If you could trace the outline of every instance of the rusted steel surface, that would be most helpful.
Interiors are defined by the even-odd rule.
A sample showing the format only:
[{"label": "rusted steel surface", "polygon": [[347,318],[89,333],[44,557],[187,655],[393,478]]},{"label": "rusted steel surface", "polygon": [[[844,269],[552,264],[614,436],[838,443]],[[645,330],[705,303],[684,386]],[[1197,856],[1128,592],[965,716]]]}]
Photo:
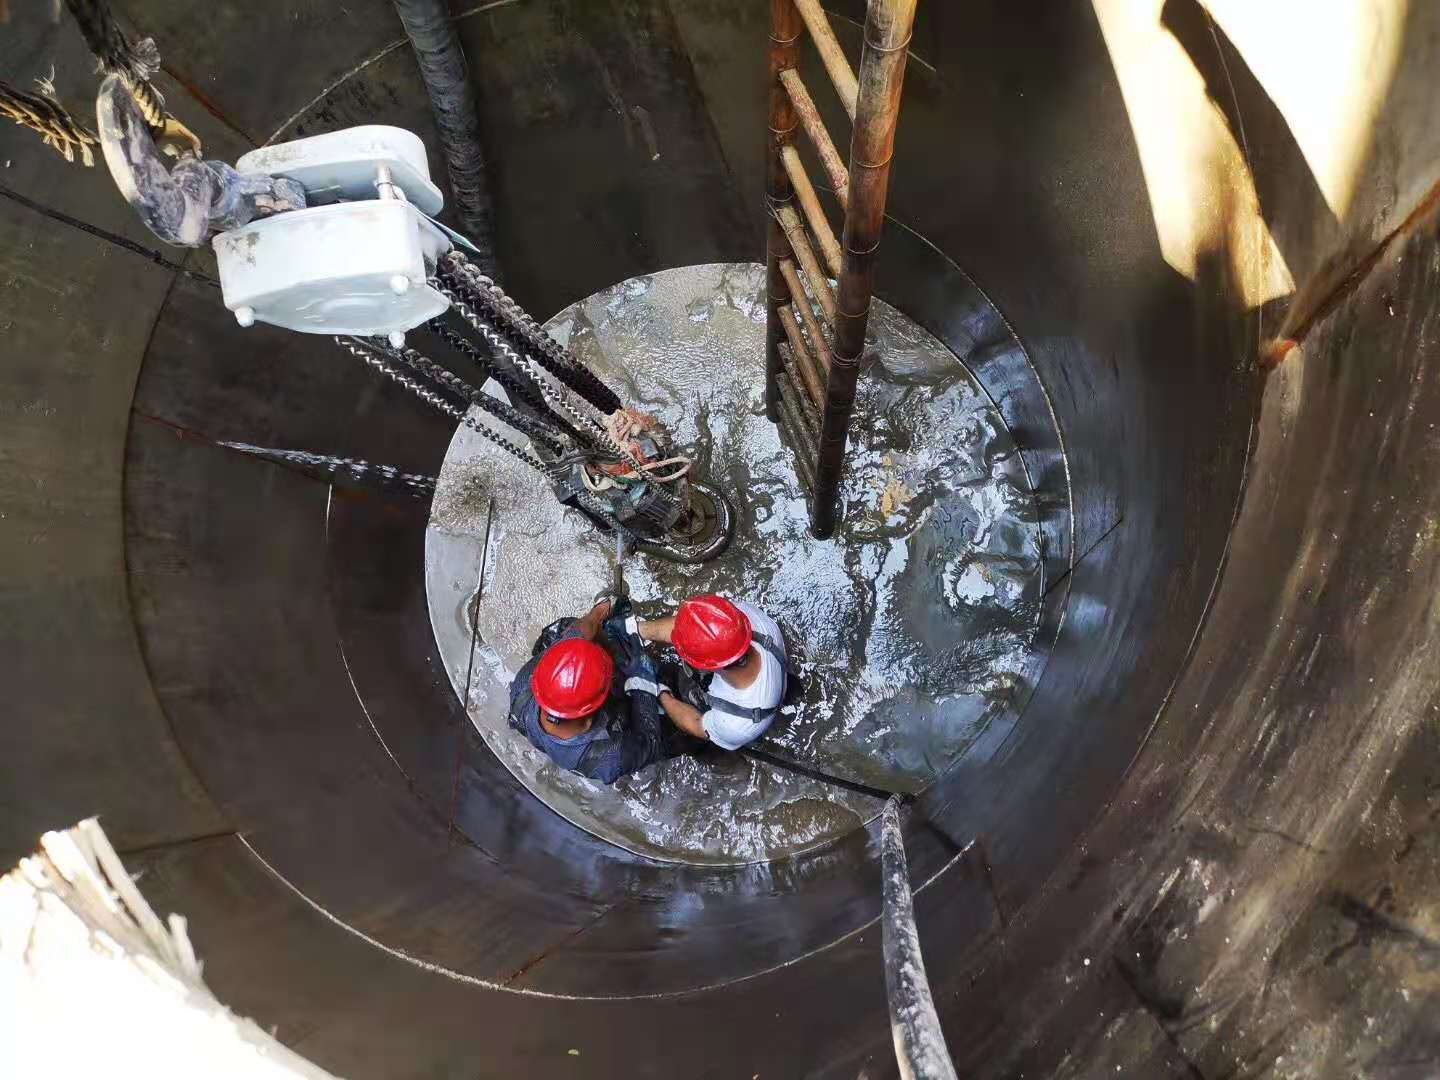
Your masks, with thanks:
[{"label": "rusted steel surface", "polygon": [[836,298],[810,244],[805,228],[793,206],[786,205],[776,208],[775,217],[794,256],[827,320],[834,320],[836,313]]},{"label": "rusted steel surface", "polygon": [[787,261],[790,249],[782,228],[777,219],[772,215],[767,224],[767,296],[766,380],[765,389],[766,415],[773,421],[778,420],[778,401],[775,379],[781,363],[779,345],[784,336],[778,315],[780,308],[790,301],[791,295],[785,278],[781,272],[782,260]]},{"label": "rusted steel surface", "polygon": [[821,324],[816,316],[793,262],[789,259],[783,259],[780,265],[780,270],[789,288],[794,306],[810,340],[813,351],[823,373],[828,377],[831,363],[829,344]]},{"label": "rusted steel surface", "polygon": [[769,116],[767,138],[767,180],[766,195],[770,218],[767,228],[767,355],[765,395],[767,416],[773,421],[779,420],[779,407],[775,377],[780,365],[778,347],[783,335],[777,316],[777,309],[789,300],[789,290],[779,271],[779,260],[787,254],[788,248],[783,232],[774,219],[776,212],[793,201],[790,179],[782,160],[782,152],[793,140],[796,118],[790,96],[780,81],[781,72],[794,68],[799,56],[799,40],[804,30],[793,0],[771,0],[771,27],[769,45]]},{"label": "rusted steel surface", "polygon": [[827,16],[818,0],[794,0],[845,110],[853,122],[855,118],[858,89],[858,81],[835,36]]},{"label": "rusted steel surface", "polygon": [[883,224],[890,166],[916,0],[873,0],[868,9],[859,79],[861,89],[851,144],[849,185],[854,196],[847,208],[843,260],[836,303],[832,362],[823,412],[812,511],[812,528],[817,537],[828,537],[834,530],[837,498],[873,288],[874,266]]},{"label": "rusted steel surface", "polygon": [[792,369],[799,372],[811,400],[818,406],[824,399],[824,384],[819,376],[816,363],[797,323],[792,309],[788,305],[779,309],[779,315],[790,349],[793,362]]},{"label": "rusted steel surface", "polygon": [[840,243],[832,229],[797,151],[792,144],[781,149],[782,162],[810,229],[830,274],[838,278],[842,259]]},{"label": "rusted steel surface", "polygon": [[797,70],[791,68],[782,71],[779,76],[803,128],[814,146],[833,188],[842,206],[848,209],[850,177],[843,160]]}]

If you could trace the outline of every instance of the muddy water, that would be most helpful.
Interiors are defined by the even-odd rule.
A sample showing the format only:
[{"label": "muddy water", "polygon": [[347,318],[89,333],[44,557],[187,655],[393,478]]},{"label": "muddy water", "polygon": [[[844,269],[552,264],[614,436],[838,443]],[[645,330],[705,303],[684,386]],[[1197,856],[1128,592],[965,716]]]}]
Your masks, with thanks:
[{"label": "muddy water", "polygon": [[[813,541],[790,455],[763,414],[764,318],[762,266],[730,264],[681,268],[621,283],[564,310],[548,326],[626,398],[660,418],[697,462],[697,471],[728,492],[739,511],[736,539],[720,560],[683,568],[631,554],[625,573],[641,615],[666,613],[691,592],[718,591],[753,600],[778,619],[800,664],[801,699],[757,746],[827,773],[887,789],[917,791],[953,762],[1015,695],[1026,675],[1042,587],[1035,504],[1013,441],[992,405],[945,346],[894,309],[877,301],[871,323],[876,359],[862,377],[845,486],[843,524],[833,541]],[[540,480],[461,427],[441,471],[427,543],[427,573],[433,624],[449,671],[473,718],[490,747],[543,801],[591,831],[640,853],[690,861],[729,862],[771,858],[821,844],[878,813],[877,800],[737,755],[662,763],[608,788],[561,771],[505,726],[506,688],[540,628],[558,616],[581,613],[613,577],[613,546],[549,497]],[[465,612],[474,601],[487,508],[495,505],[478,610],[478,639],[473,666]]]}]

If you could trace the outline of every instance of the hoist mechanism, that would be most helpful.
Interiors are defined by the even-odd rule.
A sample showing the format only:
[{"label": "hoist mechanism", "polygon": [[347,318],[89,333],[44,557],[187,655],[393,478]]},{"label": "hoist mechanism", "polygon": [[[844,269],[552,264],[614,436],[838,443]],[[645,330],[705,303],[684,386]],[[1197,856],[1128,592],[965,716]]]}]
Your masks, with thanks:
[{"label": "hoist mechanism", "polygon": [[[630,407],[465,256],[470,242],[435,219],[444,197],[430,179],[425,147],[414,133],[388,126],[363,126],[256,149],[242,156],[234,167],[202,159],[194,145],[157,147],[157,130],[120,77],[103,81],[97,109],[103,154],[119,189],[149,228],[169,244],[197,247],[209,239],[217,258],[223,302],[243,328],[260,321],[297,332],[332,336],[343,349],[546,477],[556,497],[629,545],[669,561],[692,563],[712,559],[724,550],[734,525],[734,510],[723,493],[693,476],[694,461],[678,452],[657,420]],[[434,345],[476,374],[465,379],[416,347]]]}]

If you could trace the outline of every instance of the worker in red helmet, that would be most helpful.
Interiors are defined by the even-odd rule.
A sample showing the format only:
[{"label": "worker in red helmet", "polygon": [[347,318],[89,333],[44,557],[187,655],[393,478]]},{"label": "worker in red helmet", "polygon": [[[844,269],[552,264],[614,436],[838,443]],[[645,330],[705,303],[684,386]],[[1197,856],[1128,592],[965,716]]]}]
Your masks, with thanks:
[{"label": "worker in red helmet", "polygon": [[672,617],[649,621],[630,620],[629,625],[646,641],[671,644],[688,669],[661,665],[659,703],[671,721],[684,732],[730,751],[737,750],[764,734],[775,720],[787,688],[787,662],[783,634],[777,622],[754,604],[706,593],[686,600]]},{"label": "worker in red helmet", "polygon": [[561,619],[544,629],[534,647],[531,659],[517,674],[511,684],[509,724],[561,767],[608,785],[654,762],[684,751],[661,716],[655,667],[638,635],[626,627],[624,613],[615,613],[616,600],[603,597],[585,616]]}]

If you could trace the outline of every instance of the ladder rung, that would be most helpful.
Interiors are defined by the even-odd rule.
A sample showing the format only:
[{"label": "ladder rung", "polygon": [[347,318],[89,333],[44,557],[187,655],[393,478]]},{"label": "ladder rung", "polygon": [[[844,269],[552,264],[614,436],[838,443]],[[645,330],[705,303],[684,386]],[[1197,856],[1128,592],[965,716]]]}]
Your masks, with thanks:
[{"label": "ladder rung", "polygon": [[793,206],[781,205],[775,209],[776,217],[795,256],[808,281],[811,290],[827,319],[833,323],[836,311],[835,297],[827,278],[821,270],[802,223]]},{"label": "ladder rung", "polygon": [[797,71],[792,68],[780,72],[781,82],[789,95],[804,128],[815,148],[830,181],[843,208],[848,208],[848,170],[826,128],[810,95]]},{"label": "ladder rung", "polygon": [[827,72],[844,107],[851,120],[855,119],[858,94],[858,81],[834,34],[828,18],[818,0],[794,0],[794,4],[799,11],[808,29]]},{"label": "ladder rung", "polygon": [[824,374],[828,377],[831,361],[829,346],[820,323],[816,317],[794,263],[788,259],[780,259],[780,271],[789,289],[795,307],[814,348],[814,353]]},{"label": "ladder rung", "polygon": [[782,394],[787,388],[793,395],[803,432],[818,446],[820,430],[819,419],[820,414],[818,409],[810,406],[805,396],[801,394],[790,370],[782,365],[780,376]]},{"label": "ladder rung", "polygon": [[840,245],[820,204],[816,193],[797,151],[792,144],[781,147],[782,162],[797,196],[811,232],[820,248],[820,252],[831,275],[838,278],[840,274],[841,260],[841,250]]},{"label": "ladder rung", "polygon": [[816,363],[803,337],[790,306],[779,307],[778,312],[786,336],[789,342],[793,365],[799,372],[811,401],[818,408],[825,398],[824,384],[820,380]]},{"label": "ladder rung", "polygon": [[780,383],[781,397],[780,403],[782,434],[791,447],[795,457],[796,471],[807,490],[813,492],[815,481],[815,463],[818,458],[818,449],[805,432],[799,417],[799,403],[793,395],[793,388],[787,376],[782,375]]}]

